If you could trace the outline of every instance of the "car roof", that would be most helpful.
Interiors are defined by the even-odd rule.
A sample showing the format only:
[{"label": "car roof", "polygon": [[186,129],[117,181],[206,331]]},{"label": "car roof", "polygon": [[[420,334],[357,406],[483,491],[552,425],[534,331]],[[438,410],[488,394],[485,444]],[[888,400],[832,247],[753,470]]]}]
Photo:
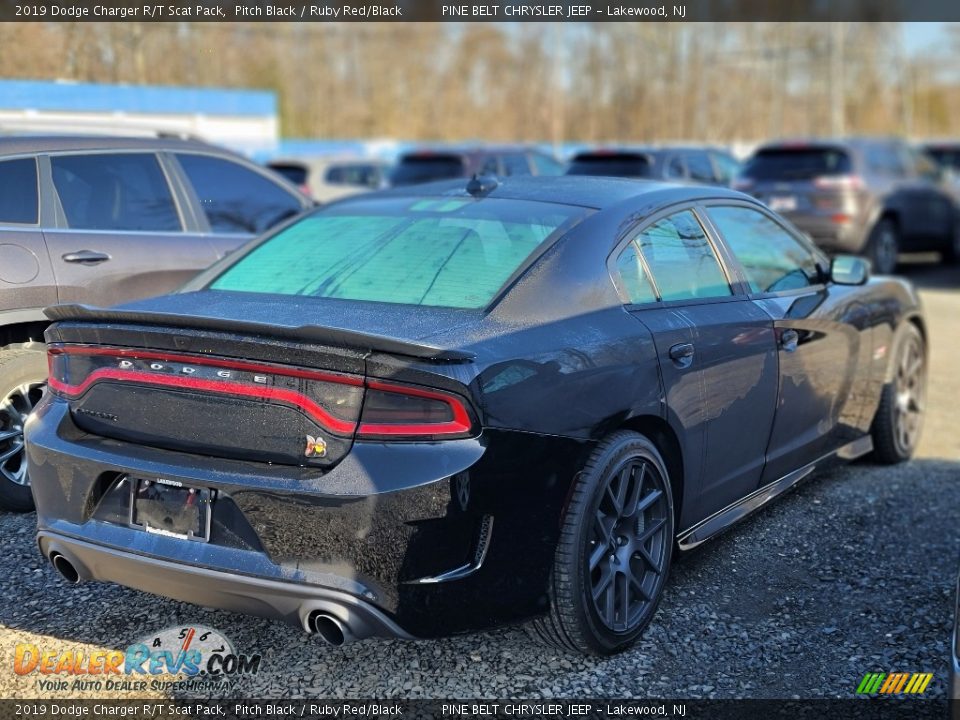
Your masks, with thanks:
[{"label": "car roof", "polygon": [[[710,198],[723,198],[756,201],[751,197],[738,192],[714,186],[682,185],[645,180],[592,176],[513,176],[498,179],[498,185],[482,197],[533,201],[603,210],[631,199],[642,199],[651,202],[664,204]],[[440,197],[471,197],[466,188],[469,181],[465,178],[396,188],[347,198],[337,203],[363,202],[382,197],[404,197],[417,198]]]},{"label": "car roof", "polygon": [[0,156],[29,153],[83,150],[152,150],[156,151],[197,150],[220,153],[226,155],[237,155],[231,151],[200,141],[192,139],[156,137],[137,137],[94,135],[12,135],[0,137]]}]

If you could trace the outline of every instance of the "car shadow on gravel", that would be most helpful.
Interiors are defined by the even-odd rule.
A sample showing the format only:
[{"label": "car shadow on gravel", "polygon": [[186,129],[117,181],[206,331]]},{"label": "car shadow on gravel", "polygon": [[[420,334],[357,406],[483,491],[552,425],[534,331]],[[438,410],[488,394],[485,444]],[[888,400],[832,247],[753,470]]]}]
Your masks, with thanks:
[{"label": "car shadow on gravel", "polygon": [[57,577],[35,549],[33,515],[0,515],[0,531],[7,542],[2,567],[9,568],[9,586],[17,590],[0,597],[1,648],[12,653],[12,643],[44,635],[43,642],[123,648],[143,636],[173,625],[198,623],[217,628],[232,639],[239,652],[263,654],[263,672],[236,681],[226,696],[307,697],[632,697],[849,697],[866,671],[934,672],[927,695],[944,696],[947,651],[958,556],[956,522],[960,514],[960,462],[919,460],[891,468],[859,463],[824,471],[717,539],[677,558],[658,616],[635,648],[611,659],[570,656],[540,646],[520,628],[420,642],[369,640],[334,649],[284,624],[170,601],[116,586],[97,584],[69,585]]}]

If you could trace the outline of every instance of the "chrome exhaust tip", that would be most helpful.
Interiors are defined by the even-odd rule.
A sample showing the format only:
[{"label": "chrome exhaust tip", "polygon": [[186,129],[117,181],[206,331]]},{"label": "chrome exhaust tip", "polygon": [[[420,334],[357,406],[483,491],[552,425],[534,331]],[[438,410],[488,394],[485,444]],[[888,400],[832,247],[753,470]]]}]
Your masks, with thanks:
[{"label": "chrome exhaust tip", "polygon": [[336,647],[340,647],[354,638],[348,628],[338,619],[332,615],[318,611],[311,614],[308,620],[308,626],[311,632],[318,635],[326,644]]},{"label": "chrome exhaust tip", "polygon": [[78,584],[80,581],[80,573],[70,560],[60,553],[56,552],[50,554],[50,561],[56,571],[68,582],[72,584]]}]

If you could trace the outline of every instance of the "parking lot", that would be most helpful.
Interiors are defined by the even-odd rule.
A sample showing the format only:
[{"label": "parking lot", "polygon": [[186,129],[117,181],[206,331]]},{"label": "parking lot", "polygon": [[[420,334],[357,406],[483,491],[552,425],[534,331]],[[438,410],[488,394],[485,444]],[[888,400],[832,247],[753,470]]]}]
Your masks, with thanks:
[{"label": "parking lot", "polygon": [[[633,650],[606,661],[545,651],[519,627],[436,641],[412,642],[370,640],[335,649],[285,625],[169,601],[119,587],[91,584],[71,587],[59,578],[36,551],[33,515],[0,514],[2,596],[0,600],[0,697],[84,697],[84,691],[46,691],[37,685],[38,674],[19,677],[10,668],[16,644],[25,642],[56,651],[124,648],[146,634],[177,624],[198,623],[223,631],[239,652],[263,654],[261,673],[236,681],[222,695],[282,697],[669,697],[850,697],[865,672],[931,672],[935,675],[925,697],[943,697],[946,689],[952,598],[958,565],[957,519],[960,515],[960,372],[960,270],[910,263],[905,271],[921,287],[931,332],[931,371],[925,434],[916,460],[893,469],[862,462],[819,473],[794,492],[720,538],[678,560],[660,610],[645,637]],[[129,696],[125,691],[99,691],[89,696]]]}]

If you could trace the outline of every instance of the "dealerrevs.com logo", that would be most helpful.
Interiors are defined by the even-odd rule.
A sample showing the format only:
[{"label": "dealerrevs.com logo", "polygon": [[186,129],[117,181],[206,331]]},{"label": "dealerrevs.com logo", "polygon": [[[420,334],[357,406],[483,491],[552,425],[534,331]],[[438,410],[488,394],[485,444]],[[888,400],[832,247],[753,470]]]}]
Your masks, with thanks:
[{"label": "dealerrevs.com logo", "polygon": [[229,680],[239,676],[257,674],[260,669],[262,655],[238,653],[229,639],[217,630],[199,625],[171,627],[145,637],[121,650],[87,652],[47,648],[32,644],[16,645],[12,668],[18,676],[38,676],[37,689],[49,691],[101,690],[130,691],[181,689],[212,689],[210,685],[225,685]]}]

